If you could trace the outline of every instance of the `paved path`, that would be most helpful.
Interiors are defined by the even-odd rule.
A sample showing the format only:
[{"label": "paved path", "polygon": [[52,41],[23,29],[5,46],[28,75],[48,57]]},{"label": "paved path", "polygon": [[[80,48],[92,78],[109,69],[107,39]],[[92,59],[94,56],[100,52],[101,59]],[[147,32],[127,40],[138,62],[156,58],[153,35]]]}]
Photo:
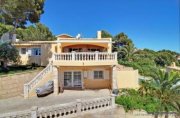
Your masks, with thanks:
[{"label": "paved path", "polygon": [[77,99],[92,99],[92,98],[108,96],[110,95],[110,91],[106,89],[101,89],[103,90],[87,90],[83,91],[79,90],[65,90],[64,93],[57,95],[59,96],[54,96],[53,94],[48,96],[39,98],[35,97],[30,99],[25,99],[21,97],[12,98],[1,100],[0,101],[0,114],[3,113],[9,112],[18,111],[29,109],[33,107],[34,106],[42,107],[43,106],[49,106],[57,104],[61,104],[75,101]]}]

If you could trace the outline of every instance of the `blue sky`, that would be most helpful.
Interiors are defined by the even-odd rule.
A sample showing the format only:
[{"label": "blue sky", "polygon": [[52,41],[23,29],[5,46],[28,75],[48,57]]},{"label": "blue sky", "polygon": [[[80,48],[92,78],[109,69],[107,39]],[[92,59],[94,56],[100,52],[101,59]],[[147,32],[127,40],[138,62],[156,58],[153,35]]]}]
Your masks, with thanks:
[{"label": "blue sky", "polygon": [[118,33],[123,32],[127,34],[134,42],[136,47],[141,49],[146,48],[155,49],[153,50],[169,49],[175,51],[180,52],[180,37],[179,30],[180,24],[179,26],[180,15],[179,11],[180,11],[178,0],[46,0],[45,5],[45,12],[41,18],[41,22],[50,28],[50,29],[55,35],[63,33],[67,33],[74,36],[80,33],[84,37],[96,37],[96,30],[106,30],[114,35]]}]

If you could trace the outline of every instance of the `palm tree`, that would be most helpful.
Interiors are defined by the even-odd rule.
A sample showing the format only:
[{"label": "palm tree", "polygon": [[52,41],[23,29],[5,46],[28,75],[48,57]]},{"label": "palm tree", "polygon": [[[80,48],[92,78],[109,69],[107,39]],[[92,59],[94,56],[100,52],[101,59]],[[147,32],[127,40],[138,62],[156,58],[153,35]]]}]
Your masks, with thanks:
[{"label": "palm tree", "polygon": [[125,59],[129,61],[132,61],[132,59],[136,51],[136,49],[133,44],[130,43],[129,45],[126,45],[121,48],[117,48],[119,49],[117,50],[120,54],[121,53],[125,54]]},{"label": "palm tree", "polygon": [[[176,110],[177,113],[180,113],[180,96],[179,92],[180,90],[180,86],[179,81],[180,83],[180,77],[179,73],[175,72],[167,72],[159,70],[160,71],[156,72],[155,73],[152,77],[152,79],[142,83],[142,85],[146,85],[148,87],[141,86],[139,91],[141,92],[143,87],[144,91],[145,90],[146,94],[148,94],[153,97],[159,100],[161,104],[162,105],[157,107],[157,112],[159,109],[160,113],[161,111],[169,113],[168,112],[172,111],[172,109]],[[166,113],[165,118],[168,118],[168,114],[167,115]]]}]

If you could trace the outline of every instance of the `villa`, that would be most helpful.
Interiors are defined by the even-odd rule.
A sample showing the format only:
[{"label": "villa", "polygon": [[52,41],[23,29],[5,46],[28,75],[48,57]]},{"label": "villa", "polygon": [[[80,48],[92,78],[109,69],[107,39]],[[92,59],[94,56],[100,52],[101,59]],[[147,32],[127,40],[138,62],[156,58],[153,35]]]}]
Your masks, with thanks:
[{"label": "villa", "polygon": [[30,64],[34,63],[41,66],[45,66],[45,68],[34,78],[28,83],[24,84],[24,97],[27,98],[33,96],[35,93],[35,88],[46,83],[47,81],[52,80],[54,81],[54,94],[57,95],[65,89],[82,89],[80,90],[89,89],[108,89],[131,88],[138,88],[138,70],[136,70],[119,65],[117,59],[117,53],[112,51],[112,38],[101,38],[101,31],[97,31],[97,38],[81,38],[80,36],[74,37],[66,34],[62,34],[57,36],[57,40],[53,41],[17,41],[12,44],[16,46],[19,51],[21,57],[20,59],[22,65]]}]

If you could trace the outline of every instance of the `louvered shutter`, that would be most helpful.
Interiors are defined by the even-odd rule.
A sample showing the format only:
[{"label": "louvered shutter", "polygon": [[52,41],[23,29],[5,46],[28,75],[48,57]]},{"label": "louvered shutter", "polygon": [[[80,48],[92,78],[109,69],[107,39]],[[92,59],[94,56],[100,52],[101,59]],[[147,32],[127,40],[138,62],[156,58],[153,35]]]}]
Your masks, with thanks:
[{"label": "louvered shutter", "polygon": [[109,79],[109,71],[108,70],[104,70],[104,79]]}]

